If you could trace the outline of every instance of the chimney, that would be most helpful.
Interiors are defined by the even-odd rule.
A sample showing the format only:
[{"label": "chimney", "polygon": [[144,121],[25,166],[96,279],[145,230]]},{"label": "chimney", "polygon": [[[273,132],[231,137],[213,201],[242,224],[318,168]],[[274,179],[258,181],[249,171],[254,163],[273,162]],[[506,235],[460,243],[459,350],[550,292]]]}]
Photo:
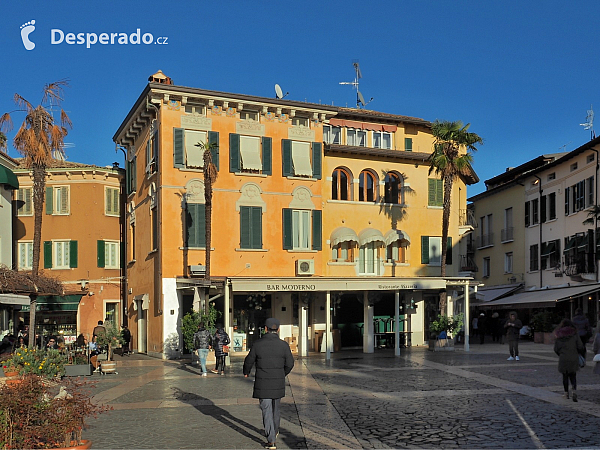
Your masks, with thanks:
[{"label": "chimney", "polygon": [[169,85],[173,85],[173,82],[171,78],[165,75],[164,74],[161,70],[158,70],[158,72],[150,76],[148,79],[149,82],[153,82],[163,84]]}]

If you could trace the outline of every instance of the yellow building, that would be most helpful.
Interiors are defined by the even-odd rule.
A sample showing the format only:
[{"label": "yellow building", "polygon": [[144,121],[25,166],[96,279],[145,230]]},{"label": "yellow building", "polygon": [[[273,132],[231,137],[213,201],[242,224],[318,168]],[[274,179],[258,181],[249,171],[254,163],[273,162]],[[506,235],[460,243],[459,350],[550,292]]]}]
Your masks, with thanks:
[{"label": "yellow building", "polygon": [[[342,330],[327,342],[340,340],[345,346],[357,344],[372,352],[390,328],[396,304],[423,305],[406,311],[412,314],[413,343],[424,343],[429,318],[437,309],[437,294],[449,284],[463,285],[469,281],[460,278],[454,250],[449,253],[448,280],[440,279],[441,181],[429,173],[427,158],[432,148],[431,124],[426,120],[362,110],[204,90],[172,85],[172,80],[160,72],[153,76],[112,139],[127,152],[127,256],[128,310],[135,350],[163,357],[176,357],[184,350],[178,324],[184,314],[205,304],[205,192],[202,145],[213,145],[212,158],[219,172],[212,195],[212,228],[209,300],[224,314],[221,320],[232,337],[234,350],[248,350],[269,315],[281,319],[281,337],[298,341],[301,355],[319,345],[318,338],[330,324]],[[453,193],[449,240],[453,245],[459,241],[459,210],[465,209],[465,183],[477,179],[474,173],[470,179],[457,181]]]},{"label": "yellow building", "polygon": [[[110,320],[120,326],[123,322],[122,309],[123,282],[121,256],[122,229],[121,210],[124,170],[114,166],[102,167],[65,161],[53,160],[48,167],[47,172],[39,267],[47,276],[58,278],[63,284],[66,295],[61,297],[49,296],[38,296],[36,320],[38,334],[62,336],[66,343],[74,342],[79,332],[90,337],[93,328],[99,320]],[[21,165],[13,170],[19,181],[19,188],[14,192],[15,210],[14,239],[15,243],[15,262],[18,270],[31,270],[33,255],[34,215],[33,206],[33,176],[31,171]],[[28,305],[21,308],[21,315],[25,325],[29,323]]]}]

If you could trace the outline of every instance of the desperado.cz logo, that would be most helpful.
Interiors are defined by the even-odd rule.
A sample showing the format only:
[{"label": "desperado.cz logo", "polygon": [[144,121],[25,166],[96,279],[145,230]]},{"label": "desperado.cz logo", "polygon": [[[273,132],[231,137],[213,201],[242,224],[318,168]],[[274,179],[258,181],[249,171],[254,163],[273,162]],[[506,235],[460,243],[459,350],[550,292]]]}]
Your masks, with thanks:
[{"label": "desperado.cz logo", "polygon": [[[148,45],[153,44],[164,45],[168,45],[168,37],[159,37],[155,38],[153,34],[148,32],[142,34],[141,29],[137,28],[134,32],[130,33],[120,32],[103,32],[98,34],[91,32],[79,32],[81,33],[65,32],[60,29],[51,29],[51,45],[58,45],[64,43],[68,45],[85,45],[88,49],[97,44],[104,45],[139,45],[143,44]],[[31,41],[30,36],[35,29],[36,20],[32,20],[21,25],[21,36],[23,44],[26,50],[33,50],[35,47],[35,43]]]}]

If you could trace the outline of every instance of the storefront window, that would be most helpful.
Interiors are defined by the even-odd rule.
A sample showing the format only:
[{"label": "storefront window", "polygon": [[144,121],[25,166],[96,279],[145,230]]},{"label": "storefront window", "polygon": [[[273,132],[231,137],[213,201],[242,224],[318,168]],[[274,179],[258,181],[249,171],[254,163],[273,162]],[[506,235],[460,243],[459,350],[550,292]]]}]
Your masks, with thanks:
[{"label": "storefront window", "polygon": [[234,295],[233,329],[234,331],[233,341],[234,351],[241,351],[249,350],[254,342],[259,339],[264,331],[265,322],[267,318],[271,317],[271,296],[258,293]]}]

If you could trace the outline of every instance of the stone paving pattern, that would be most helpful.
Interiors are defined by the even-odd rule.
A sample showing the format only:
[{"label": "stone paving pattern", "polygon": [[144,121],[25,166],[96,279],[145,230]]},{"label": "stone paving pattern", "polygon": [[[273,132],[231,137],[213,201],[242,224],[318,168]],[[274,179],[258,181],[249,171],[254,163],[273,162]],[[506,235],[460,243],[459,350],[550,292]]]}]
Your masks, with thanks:
[{"label": "stone paving pattern", "polygon": [[[562,376],[557,370],[557,359],[550,345],[521,342],[521,361],[507,361],[507,347],[499,344],[471,345],[470,353],[457,346],[456,352],[431,352],[423,348],[402,349],[401,357],[394,356],[393,350],[381,349],[370,355],[353,349],[334,353],[331,361],[316,353],[298,361],[290,376],[282,404],[282,419],[277,448],[366,448],[519,449],[600,448],[600,377],[592,373],[591,356],[588,351],[588,365],[578,373],[579,403],[562,398]],[[253,380],[242,376],[243,357],[234,357],[226,375],[201,377],[199,369],[188,360],[163,361],[140,355],[118,358],[118,374],[89,377],[96,382],[95,400],[112,406],[113,410],[89,421],[84,438],[93,440],[93,448],[137,448],[144,449],[207,448],[222,449],[237,448],[260,449],[265,441],[258,401],[251,398]]]}]

